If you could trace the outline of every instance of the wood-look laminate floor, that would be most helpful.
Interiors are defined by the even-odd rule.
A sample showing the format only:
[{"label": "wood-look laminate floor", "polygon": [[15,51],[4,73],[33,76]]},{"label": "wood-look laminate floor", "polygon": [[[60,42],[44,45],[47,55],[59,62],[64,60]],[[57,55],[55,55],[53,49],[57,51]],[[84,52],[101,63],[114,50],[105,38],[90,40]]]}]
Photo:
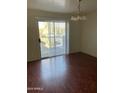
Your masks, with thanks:
[{"label": "wood-look laminate floor", "polygon": [[86,55],[82,53],[76,53],[74,54],[69,54],[71,55],[53,57],[53,58],[44,59],[40,61],[32,62],[28,63],[27,72],[27,81],[28,93],[97,93],[97,59],[93,57]]}]

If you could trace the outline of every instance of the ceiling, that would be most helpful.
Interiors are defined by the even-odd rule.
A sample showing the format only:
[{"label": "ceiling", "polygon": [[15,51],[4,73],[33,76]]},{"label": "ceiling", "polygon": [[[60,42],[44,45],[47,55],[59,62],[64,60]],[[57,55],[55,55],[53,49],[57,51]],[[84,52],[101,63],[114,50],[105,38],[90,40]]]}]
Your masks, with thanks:
[{"label": "ceiling", "polygon": [[[27,0],[27,5],[28,9],[36,9],[46,11],[52,12],[67,13],[73,13],[77,11],[78,1],[79,0]],[[82,0],[81,3],[81,12],[91,12],[96,10],[97,8],[97,0]]]}]

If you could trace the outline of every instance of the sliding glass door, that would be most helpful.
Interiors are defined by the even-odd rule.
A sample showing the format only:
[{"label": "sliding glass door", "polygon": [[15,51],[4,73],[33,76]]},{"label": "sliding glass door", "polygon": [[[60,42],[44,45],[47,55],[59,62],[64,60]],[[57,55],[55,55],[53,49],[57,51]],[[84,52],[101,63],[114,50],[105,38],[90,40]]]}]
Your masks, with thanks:
[{"label": "sliding glass door", "polygon": [[67,26],[66,22],[52,21],[40,21],[38,22],[39,32],[39,38],[41,50],[41,57],[43,58],[55,56],[65,54],[67,53],[67,40],[68,42],[67,37]]}]

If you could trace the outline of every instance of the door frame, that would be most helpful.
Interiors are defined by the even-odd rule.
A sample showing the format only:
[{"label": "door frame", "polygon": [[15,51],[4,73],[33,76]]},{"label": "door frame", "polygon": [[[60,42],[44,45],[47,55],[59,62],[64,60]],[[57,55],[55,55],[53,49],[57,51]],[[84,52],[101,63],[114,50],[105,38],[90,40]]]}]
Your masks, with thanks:
[{"label": "door frame", "polygon": [[[65,32],[66,34],[65,34],[66,35],[65,38],[67,39],[65,40],[66,46],[65,46],[65,51],[66,53],[65,54],[69,54],[69,32],[71,31],[69,30],[69,21],[64,19],[55,19],[55,18],[44,18],[44,17],[42,18],[41,17],[35,17],[36,27],[37,28],[37,34],[38,34],[38,36],[41,36],[39,35],[39,26],[38,26],[38,23],[39,21],[42,21],[42,22],[49,22],[52,21],[52,22],[65,22],[66,25],[66,31]],[[41,57],[41,46],[40,46],[40,42],[39,42],[39,51],[40,51],[40,57],[41,57],[41,59],[45,59]],[[39,37],[38,37],[38,41],[39,41]],[[60,56],[60,55],[56,55],[56,56]],[[52,56],[52,57],[55,57],[55,56]],[[49,58],[49,57],[46,57],[46,58]],[[64,55],[64,54],[63,54]]]}]

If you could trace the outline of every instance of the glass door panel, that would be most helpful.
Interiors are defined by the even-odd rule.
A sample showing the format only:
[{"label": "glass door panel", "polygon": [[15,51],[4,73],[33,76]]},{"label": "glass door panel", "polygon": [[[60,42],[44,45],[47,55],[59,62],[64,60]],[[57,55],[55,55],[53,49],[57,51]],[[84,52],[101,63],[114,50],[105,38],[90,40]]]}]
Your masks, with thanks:
[{"label": "glass door panel", "polygon": [[65,38],[65,22],[56,22],[55,25],[55,37],[56,51],[56,55],[60,55],[65,54],[65,50],[66,46],[64,45],[66,45]]},{"label": "glass door panel", "polygon": [[39,21],[38,23],[39,31],[39,36],[41,43],[40,41],[41,51],[41,56],[42,58],[54,56],[61,55],[66,53],[66,23],[64,22],[53,22],[55,21],[43,22]]}]

